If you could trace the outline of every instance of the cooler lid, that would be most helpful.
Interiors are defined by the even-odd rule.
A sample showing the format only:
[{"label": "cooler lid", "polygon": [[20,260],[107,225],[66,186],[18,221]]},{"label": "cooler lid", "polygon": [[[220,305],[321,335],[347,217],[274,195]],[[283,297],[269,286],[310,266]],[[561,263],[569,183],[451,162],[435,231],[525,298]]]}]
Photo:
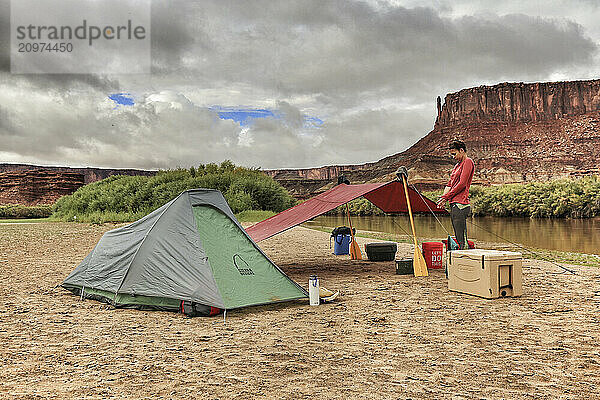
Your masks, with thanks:
[{"label": "cooler lid", "polygon": [[481,260],[482,256],[487,260],[499,260],[514,259],[518,259],[522,258],[522,254],[518,252],[504,251],[497,250],[477,249],[472,249],[468,250],[455,250],[451,252],[453,257],[464,257],[476,260]]}]

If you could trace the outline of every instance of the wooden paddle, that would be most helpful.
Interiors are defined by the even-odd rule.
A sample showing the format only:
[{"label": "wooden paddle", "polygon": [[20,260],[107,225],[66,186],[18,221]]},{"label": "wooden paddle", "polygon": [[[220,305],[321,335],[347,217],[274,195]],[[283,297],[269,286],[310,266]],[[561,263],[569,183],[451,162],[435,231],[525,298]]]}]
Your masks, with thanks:
[{"label": "wooden paddle", "polygon": [[413,268],[415,277],[428,276],[428,272],[426,263],[417,242],[415,228],[414,223],[406,180],[406,176],[402,174],[402,180],[404,188],[410,220],[413,234],[414,246]]},{"label": "wooden paddle", "polygon": [[350,250],[351,260],[362,260],[362,256],[360,248],[358,244],[355,239],[351,221],[349,209],[347,203],[346,206],[350,228],[352,240],[350,246]]}]

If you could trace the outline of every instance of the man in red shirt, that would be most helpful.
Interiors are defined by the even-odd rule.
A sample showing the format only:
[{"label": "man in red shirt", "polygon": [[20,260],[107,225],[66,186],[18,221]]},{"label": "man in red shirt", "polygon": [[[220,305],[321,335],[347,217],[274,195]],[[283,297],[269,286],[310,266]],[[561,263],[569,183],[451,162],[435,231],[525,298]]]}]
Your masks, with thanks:
[{"label": "man in red shirt", "polygon": [[449,181],[444,190],[443,194],[436,204],[440,207],[444,207],[446,201],[450,201],[450,211],[452,223],[457,241],[461,249],[468,248],[466,220],[472,213],[469,201],[469,191],[474,172],[474,164],[471,158],[467,157],[465,143],[457,139],[450,144],[450,151],[454,159],[458,162],[454,167],[451,173]]}]

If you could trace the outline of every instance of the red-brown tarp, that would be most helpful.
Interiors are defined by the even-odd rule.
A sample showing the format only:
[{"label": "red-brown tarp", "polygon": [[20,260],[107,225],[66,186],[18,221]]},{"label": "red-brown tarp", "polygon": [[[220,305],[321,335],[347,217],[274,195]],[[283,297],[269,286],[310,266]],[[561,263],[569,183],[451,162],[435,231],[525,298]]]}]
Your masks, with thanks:
[{"label": "red-brown tarp", "polygon": [[[356,198],[363,196],[383,211],[387,213],[404,213],[408,212],[403,185],[399,180],[385,183],[363,184],[351,185],[341,184],[302,203],[254,225],[246,229],[247,232],[256,243],[325,213]],[[408,188],[410,201],[413,212],[425,212],[446,213],[445,209],[437,207],[436,203],[422,196],[409,186]]]}]

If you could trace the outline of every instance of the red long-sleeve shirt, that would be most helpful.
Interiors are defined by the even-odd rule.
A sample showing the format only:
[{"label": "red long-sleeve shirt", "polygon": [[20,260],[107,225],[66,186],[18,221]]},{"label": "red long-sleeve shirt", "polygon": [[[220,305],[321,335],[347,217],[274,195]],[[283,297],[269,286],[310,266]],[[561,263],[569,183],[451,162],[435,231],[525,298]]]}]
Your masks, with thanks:
[{"label": "red long-sleeve shirt", "polygon": [[472,182],[474,171],[474,163],[471,158],[466,157],[463,161],[455,165],[451,173],[449,183],[446,185],[451,188],[450,191],[441,197],[447,200],[451,203],[469,204],[469,189]]}]

